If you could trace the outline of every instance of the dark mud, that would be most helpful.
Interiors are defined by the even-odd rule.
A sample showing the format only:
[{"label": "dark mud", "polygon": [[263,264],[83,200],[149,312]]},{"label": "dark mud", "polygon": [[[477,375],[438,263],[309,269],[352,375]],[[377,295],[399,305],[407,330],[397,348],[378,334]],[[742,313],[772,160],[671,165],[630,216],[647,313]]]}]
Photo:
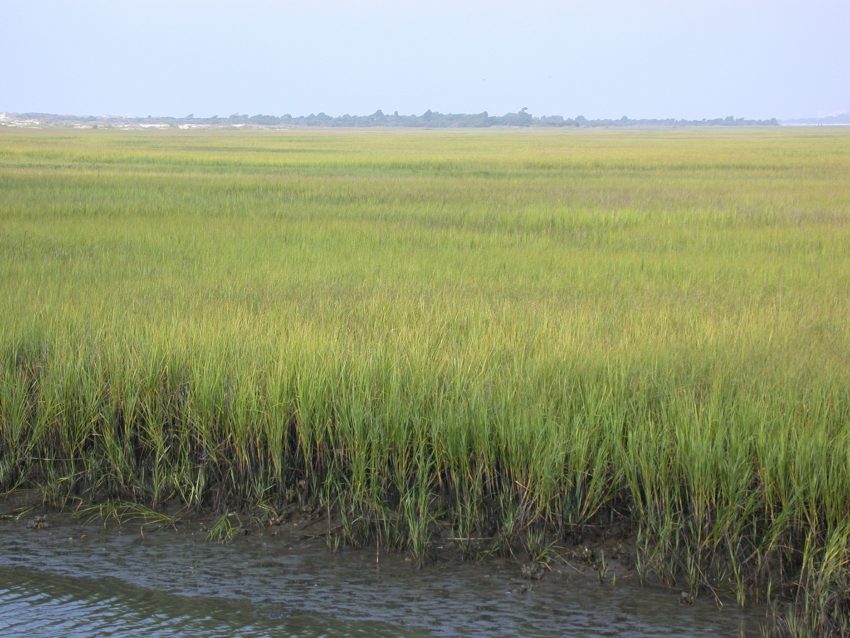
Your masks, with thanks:
[{"label": "dark mud", "polygon": [[553,561],[549,568],[537,568],[516,560],[490,558],[462,563],[438,552],[423,569],[399,554],[379,554],[373,549],[330,551],[321,536],[321,522],[295,521],[236,536],[227,545],[207,541],[210,522],[193,518],[172,527],[127,523],[121,526],[86,522],[67,514],[33,511],[21,516],[0,518],[0,635],[51,636],[452,636],[757,636],[764,615],[727,604],[722,610],[712,598],[683,601],[680,590],[640,585],[614,560],[602,585],[578,550],[569,560]]}]

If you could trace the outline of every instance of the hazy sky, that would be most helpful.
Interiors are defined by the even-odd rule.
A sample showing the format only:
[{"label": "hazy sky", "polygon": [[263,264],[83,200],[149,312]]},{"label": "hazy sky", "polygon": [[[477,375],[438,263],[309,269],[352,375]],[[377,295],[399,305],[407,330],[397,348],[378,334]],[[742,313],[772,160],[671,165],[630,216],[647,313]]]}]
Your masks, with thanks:
[{"label": "hazy sky", "polygon": [[580,2],[545,0],[486,1],[320,0],[283,1],[171,0],[0,0],[0,111],[138,115],[307,114],[311,112],[366,114],[376,111],[414,113],[426,111],[504,113],[526,107],[534,114],[597,117],[794,117],[850,110],[850,0],[588,0]]}]

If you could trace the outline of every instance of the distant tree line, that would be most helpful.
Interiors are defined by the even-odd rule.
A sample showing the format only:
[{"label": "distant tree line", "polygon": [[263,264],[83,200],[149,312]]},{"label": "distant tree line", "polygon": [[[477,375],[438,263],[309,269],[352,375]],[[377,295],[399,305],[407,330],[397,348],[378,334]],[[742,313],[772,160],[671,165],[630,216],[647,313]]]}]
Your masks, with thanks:
[{"label": "distant tree line", "polygon": [[287,114],[281,116],[260,114],[252,115],[234,113],[227,117],[214,116],[205,118],[190,114],[184,117],[123,117],[67,116],[36,113],[16,114],[17,116],[37,119],[47,124],[55,125],[81,123],[112,125],[152,125],[226,126],[241,125],[268,127],[399,127],[422,128],[482,128],[498,126],[519,127],[566,127],[579,128],[602,127],[665,127],[688,126],[779,126],[777,119],[761,120],[729,117],[695,120],[670,118],[658,119],[631,119],[625,116],[617,119],[588,119],[581,115],[572,118],[559,115],[533,116],[525,107],[518,111],[500,115],[491,115],[486,111],[475,114],[442,113],[429,110],[420,115],[385,114],[381,109],[369,115],[351,115],[331,116],[323,113],[295,116]]},{"label": "distant tree line", "polygon": [[[369,115],[344,115],[333,117],[322,112],[303,116],[244,115],[232,114],[225,122],[271,126],[372,127],[455,128],[481,128],[497,126],[532,127],[622,127],[689,126],[776,126],[780,123],[776,119],[764,120],[753,120],[729,116],[724,118],[692,120],[670,118],[664,119],[631,119],[625,116],[617,119],[588,119],[580,115],[574,118],[557,115],[534,116],[524,109],[502,115],[491,115],[486,111],[475,114],[442,113],[429,110],[420,115],[402,115],[397,112],[386,114],[380,109]],[[221,118],[209,118],[205,120],[194,118],[195,123],[209,123],[222,122]]]}]

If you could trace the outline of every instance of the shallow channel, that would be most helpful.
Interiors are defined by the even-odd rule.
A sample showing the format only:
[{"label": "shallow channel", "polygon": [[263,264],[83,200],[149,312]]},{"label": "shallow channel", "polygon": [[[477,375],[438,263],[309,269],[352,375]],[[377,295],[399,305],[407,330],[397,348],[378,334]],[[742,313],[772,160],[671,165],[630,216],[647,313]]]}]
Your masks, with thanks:
[{"label": "shallow channel", "polygon": [[30,529],[25,521],[0,520],[0,635],[85,637],[114,635],[131,637],[330,636],[626,636],[631,638],[666,636],[758,636],[762,615],[728,605],[720,610],[712,599],[700,598],[692,605],[680,604],[679,591],[627,582],[604,586],[585,575],[547,577],[538,581],[523,580],[516,562],[495,559],[478,562],[437,562],[420,569],[400,555],[376,555],[374,550],[329,551],[320,539],[297,540],[263,531],[239,537],[227,545],[209,543],[200,528],[162,529],[141,534],[138,526],[105,527],[62,516],[44,529]]}]

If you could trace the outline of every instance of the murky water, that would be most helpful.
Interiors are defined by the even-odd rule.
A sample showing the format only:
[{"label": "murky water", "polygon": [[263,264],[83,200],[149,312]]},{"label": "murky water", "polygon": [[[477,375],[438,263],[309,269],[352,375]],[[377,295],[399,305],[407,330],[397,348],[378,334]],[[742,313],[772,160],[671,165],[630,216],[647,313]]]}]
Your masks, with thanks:
[{"label": "murky water", "polygon": [[720,611],[710,599],[700,599],[692,606],[680,604],[677,591],[642,587],[627,582],[603,586],[585,576],[551,577],[532,582],[521,579],[517,565],[508,561],[432,564],[421,570],[398,556],[382,556],[378,562],[373,550],[329,552],[320,541],[297,541],[263,532],[241,537],[227,545],[209,544],[200,531],[159,531],[141,536],[137,527],[105,528],[66,519],[41,530],[29,529],[24,521],[0,521],[0,635],[92,637],[97,636],[440,636],[725,636],[758,635],[760,615],[728,606]]}]

